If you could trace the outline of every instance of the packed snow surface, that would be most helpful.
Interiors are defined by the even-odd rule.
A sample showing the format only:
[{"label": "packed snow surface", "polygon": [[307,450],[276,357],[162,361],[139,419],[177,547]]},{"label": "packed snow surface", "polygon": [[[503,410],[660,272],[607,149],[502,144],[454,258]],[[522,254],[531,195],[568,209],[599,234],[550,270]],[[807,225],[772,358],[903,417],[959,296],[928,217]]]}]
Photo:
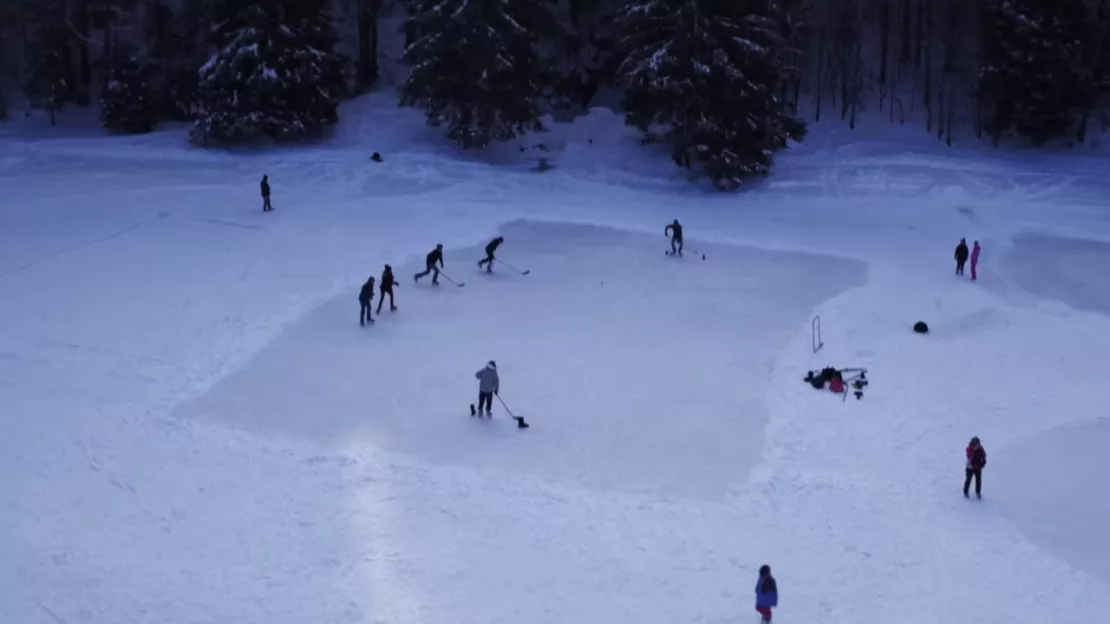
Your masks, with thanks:
[{"label": "packed snow surface", "polygon": [[[295,150],[193,151],[178,127],[139,137],[104,137],[63,115],[61,127],[0,126],[0,583],[0,621],[24,624],[151,622],[227,623],[344,622],[424,624],[756,622],[753,591],[759,564],[771,564],[782,592],[774,620],[785,624],[1110,622],[1110,422],[1104,357],[1110,350],[1108,163],[1099,154],[949,149],[886,125],[853,133],[819,128],[749,194],[723,196],[694,186],[604,110],[515,144],[469,154],[454,151],[412,111],[398,110],[387,95],[349,104],[333,141]],[[388,262],[397,272],[397,310],[359,328],[357,289]],[[497,360],[505,404],[533,425],[517,431],[498,402],[491,422],[470,419],[477,368]],[[802,383],[805,372],[827,366],[868,368],[864,399],[845,399]],[[983,501],[962,498],[964,447],[975,434],[988,450]],[[953,275],[952,251],[961,236],[984,245],[978,282]],[[466,286],[411,281],[435,243],[445,244],[447,277]],[[663,227],[677,217],[687,229],[686,257],[667,257]],[[475,267],[487,240],[501,234],[501,260],[491,275]],[[269,173],[275,212],[262,214],[257,182]],[[825,347],[813,353],[811,327],[818,315]],[[931,325],[928,336],[909,331],[918,319]],[[556,169],[531,172],[541,155]]]}]

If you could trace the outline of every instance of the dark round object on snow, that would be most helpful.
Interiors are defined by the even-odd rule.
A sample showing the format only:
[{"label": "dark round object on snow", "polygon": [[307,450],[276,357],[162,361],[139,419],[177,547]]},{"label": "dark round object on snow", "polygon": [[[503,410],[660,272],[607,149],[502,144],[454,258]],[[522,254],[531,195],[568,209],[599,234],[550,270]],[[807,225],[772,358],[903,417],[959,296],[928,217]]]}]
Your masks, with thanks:
[{"label": "dark round object on snow", "polygon": [[378,152],[374,152],[371,157],[371,160],[377,162],[382,162],[382,158],[380,154]]},{"label": "dark round object on snow", "polygon": [[924,334],[928,333],[929,329],[927,324],[922,321],[917,321],[913,327],[913,331],[920,334]]}]

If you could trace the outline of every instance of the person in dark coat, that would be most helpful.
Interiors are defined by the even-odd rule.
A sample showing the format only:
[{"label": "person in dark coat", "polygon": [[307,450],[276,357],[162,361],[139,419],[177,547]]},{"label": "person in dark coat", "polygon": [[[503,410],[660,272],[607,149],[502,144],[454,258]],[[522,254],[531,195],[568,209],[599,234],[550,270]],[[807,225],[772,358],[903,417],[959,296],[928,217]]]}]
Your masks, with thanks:
[{"label": "person in dark coat", "polygon": [[395,281],[391,266],[386,263],[381,278],[381,282],[379,287],[380,291],[380,296],[379,303],[377,307],[377,312],[380,316],[382,304],[385,302],[385,296],[388,294],[390,302],[390,311],[396,311],[397,307],[394,304],[394,298],[393,287],[401,285]]},{"label": "person in dark coat", "polygon": [[272,207],[270,198],[271,194],[271,190],[268,181],[268,175],[264,175],[260,184],[261,190],[261,195],[263,199],[263,211],[272,211]]},{"label": "person in dark coat", "polygon": [[755,609],[762,617],[761,624],[769,624],[772,619],[772,608],[777,606],[778,600],[777,584],[768,565],[762,565],[759,570],[759,577],[755,588],[756,598],[756,604]]},{"label": "person in dark coat", "polygon": [[979,241],[974,241],[970,257],[971,278],[972,282],[977,280],[977,268],[981,251]]},{"label": "person in dark coat", "polygon": [[965,263],[967,262],[969,255],[969,250],[965,239],[961,238],[960,242],[956,248],[954,256],[956,263],[956,275],[963,275]]},{"label": "person in dark coat", "polygon": [[973,478],[975,482],[975,491],[977,498],[981,499],[981,474],[987,460],[985,450],[981,444],[978,437],[973,437],[965,451],[966,459],[965,480],[963,491],[965,498],[969,498],[969,490]]},{"label": "person in dark coat", "polygon": [[487,267],[487,272],[492,272],[492,267],[495,260],[495,252],[504,241],[503,237],[499,236],[491,241],[485,248],[486,257],[478,262],[478,266],[481,267],[485,264]]},{"label": "person in dark coat", "polygon": [[375,285],[375,278],[371,276],[363,285],[359,293],[360,313],[360,326],[364,326],[368,323],[372,324],[375,322],[371,317],[372,301]]},{"label": "person in dark coat", "polygon": [[671,251],[669,255],[675,255],[682,256],[683,242],[683,234],[682,227],[676,218],[671,225],[666,226],[665,231],[665,235],[671,235]]},{"label": "person in dark coat", "polygon": [[420,278],[427,276],[429,273],[433,273],[432,282],[433,285],[438,285],[438,278],[440,270],[444,265],[443,256],[443,244],[437,244],[436,248],[426,255],[426,267],[425,271],[418,273],[414,275],[414,281],[418,282]]}]

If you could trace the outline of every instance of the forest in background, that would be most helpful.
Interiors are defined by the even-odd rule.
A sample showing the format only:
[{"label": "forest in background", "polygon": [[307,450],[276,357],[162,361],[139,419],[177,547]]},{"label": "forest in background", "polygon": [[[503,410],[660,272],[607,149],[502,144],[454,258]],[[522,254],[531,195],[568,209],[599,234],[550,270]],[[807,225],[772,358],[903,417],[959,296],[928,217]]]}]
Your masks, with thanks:
[{"label": "forest in background", "polygon": [[[400,104],[418,107],[455,142],[471,148],[543,130],[540,116],[572,117],[603,100],[616,103],[629,124],[643,129],[646,141],[668,141],[676,163],[689,167],[694,159],[713,177],[737,186],[746,175],[768,171],[772,152],[804,136],[806,121],[855,124],[866,117],[913,124],[948,144],[962,140],[1043,144],[1088,142],[1109,124],[1110,0],[321,0],[0,0],[0,119],[11,114],[13,103],[53,113],[65,107],[99,104],[105,127],[122,132],[147,132],[163,120],[194,121],[192,140],[204,144],[314,136],[338,120],[338,102],[379,86],[385,62],[402,62],[410,73],[399,90]],[[404,52],[400,59],[383,59],[383,43],[402,36],[384,30],[403,28]]]}]

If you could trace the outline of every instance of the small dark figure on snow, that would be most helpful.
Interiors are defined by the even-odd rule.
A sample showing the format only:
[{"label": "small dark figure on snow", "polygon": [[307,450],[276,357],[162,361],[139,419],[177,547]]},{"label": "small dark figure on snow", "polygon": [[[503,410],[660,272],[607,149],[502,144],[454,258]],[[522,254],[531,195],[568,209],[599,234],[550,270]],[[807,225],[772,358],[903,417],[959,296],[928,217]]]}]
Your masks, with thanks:
[{"label": "small dark figure on snow", "polygon": [[665,235],[671,236],[671,251],[669,255],[675,255],[682,256],[683,244],[683,236],[682,227],[676,218],[671,225],[666,226],[665,231]]},{"label": "small dark figure on snow", "polygon": [[971,267],[971,281],[977,281],[977,267],[981,251],[979,241],[974,241],[970,257]]},{"label": "small dark figure on snow", "polygon": [[371,276],[362,286],[359,294],[360,312],[360,326],[364,326],[368,323],[373,324],[375,321],[371,318],[372,300],[374,294],[375,282],[375,278]]},{"label": "small dark figure on snow", "polygon": [[487,272],[492,272],[492,267],[495,260],[495,252],[504,241],[503,237],[499,236],[491,241],[485,248],[486,257],[478,262],[479,267],[486,265]]},{"label": "small dark figure on snow", "polygon": [[371,157],[371,160],[380,164],[383,160],[381,156],[378,152],[374,152]]},{"label": "small dark figure on snow", "polygon": [[390,304],[390,311],[396,311],[397,308],[394,304],[394,297],[393,288],[400,285],[395,279],[390,265],[386,263],[380,281],[380,296],[379,303],[377,307],[377,312],[380,316],[382,305],[387,294],[389,296]]},{"label": "small dark figure on snow", "polygon": [[438,279],[440,272],[440,268],[444,268],[443,253],[443,244],[437,244],[436,248],[426,255],[426,267],[425,271],[418,273],[414,275],[414,281],[418,282],[420,278],[424,277],[432,273],[432,285],[438,285]]},{"label": "small dark figure on snow", "polygon": [[777,584],[768,565],[762,565],[759,570],[759,577],[755,588],[756,598],[756,604],[755,609],[761,616],[761,624],[769,624],[772,619],[772,608],[777,606],[778,600]]},{"label": "small dark figure on snow", "polygon": [[973,437],[966,449],[966,456],[967,460],[965,472],[965,480],[963,491],[965,498],[969,498],[969,491],[972,480],[974,479],[976,496],[981,499],[981,476],[982,470],[985,466],[987,459],[985,450],[982,446],[978,437]]},{"label": "small dark figure on snow", "polygon": [[969,255],[969,250],[965,239],[961,238],[960,242],[956,248],[954,256],[956,263],[956,275],[963,275],[965,263],[967,262]]},{"label": "small dark figure on snow", "polygon": [[475,374],[475,378],[479,380],[479,393],[478,408],[476,412],[471,405],[472,415],[481,417],[483,414],[489,419],[492,415],[492,397],[499,394],[499,378],[495,362],[491,360],[486,366]]},{"label": "small dark figure on snow", "polygon": [[261,195],[263,199],[263,211],[272,211],[273,209],[271,203],[271,190],[268,181],[268,175],[264,175],[261,181],[260,188],[261,186]]}]

